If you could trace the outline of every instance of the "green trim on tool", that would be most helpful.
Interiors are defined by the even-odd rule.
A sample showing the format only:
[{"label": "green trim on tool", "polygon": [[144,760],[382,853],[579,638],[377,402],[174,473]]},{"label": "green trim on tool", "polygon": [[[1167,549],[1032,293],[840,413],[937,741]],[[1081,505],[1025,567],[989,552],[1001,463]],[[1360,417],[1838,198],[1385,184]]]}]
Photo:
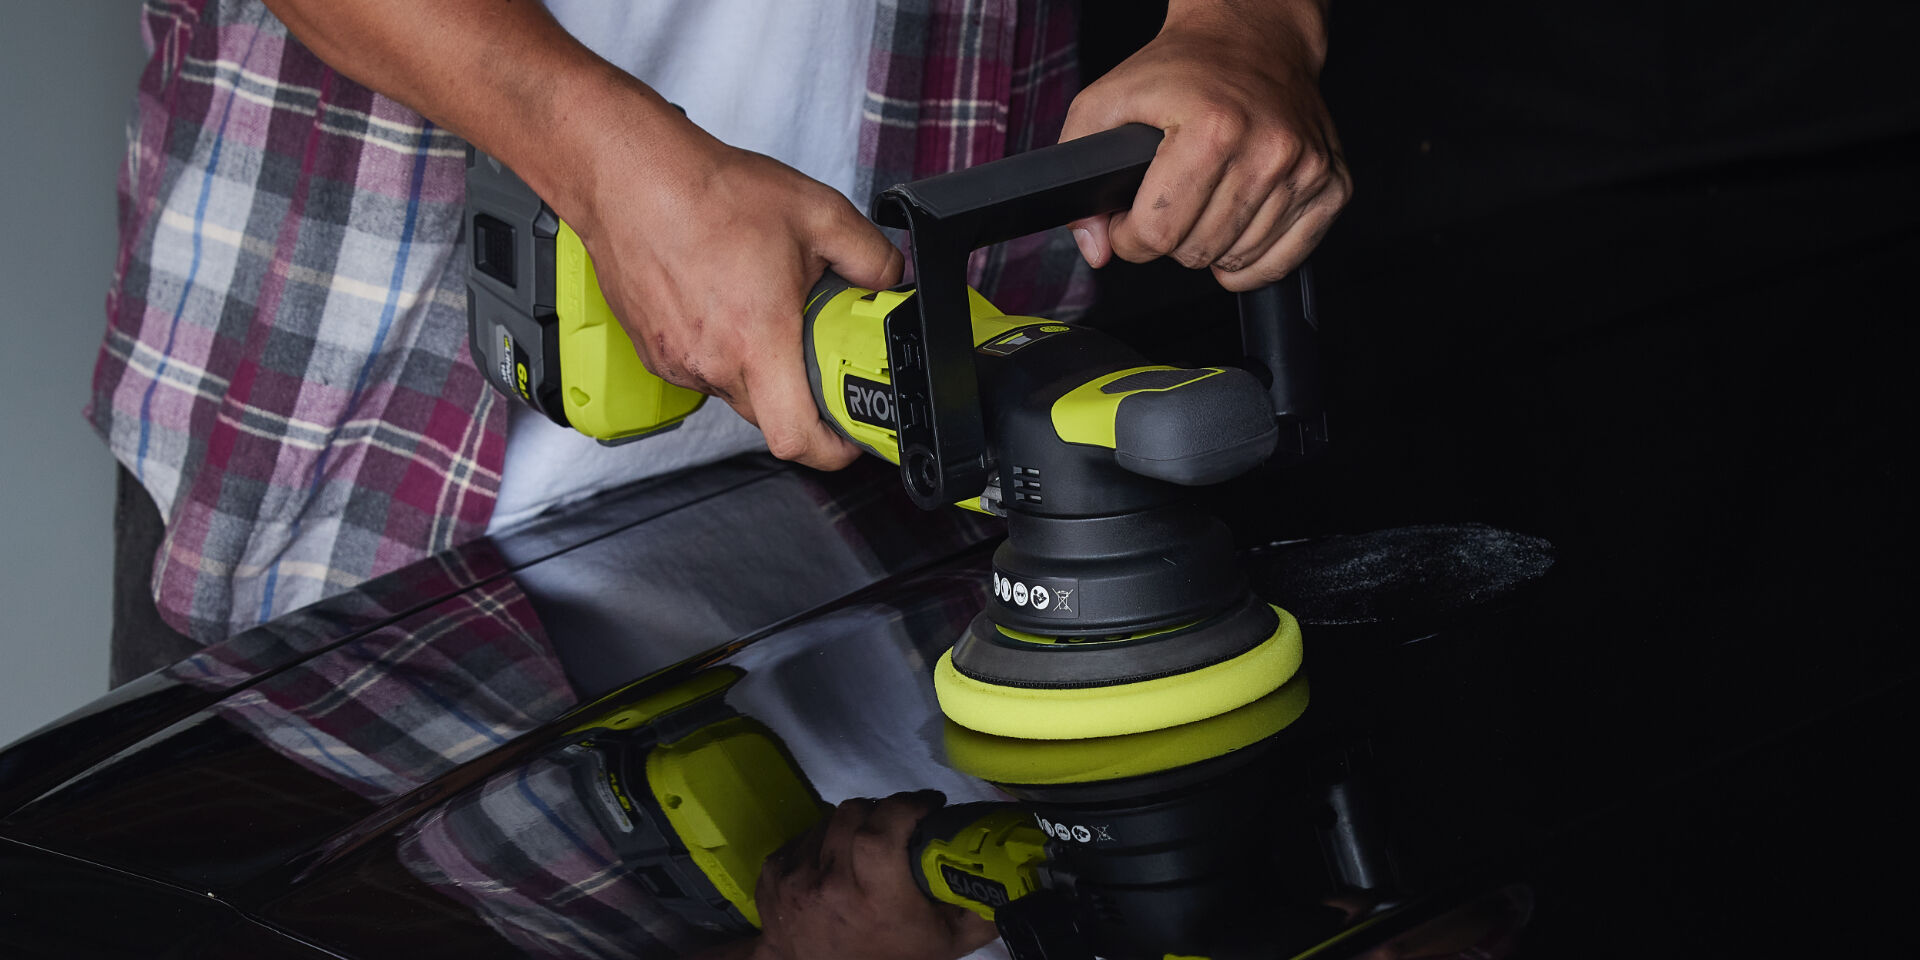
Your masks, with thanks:
[{"label": "green trim on tool", "polygon": [[1163,772],[1233,753],[1259,742],[1292,725],[1305,712],[1309,701],[1307,677],[1300,673],[1274,691],[1227,713],[1171,728],[1126,735],[1078,740],[1036,740],[988,735],[949,722],[944,728],[947,762],[956,769],[992,783],[1033,786],[1102,782]]},{"label": "green trim on tool", "polygon": [[1064,442],[1116,448],[1116,424],[1120,402],[1135,394],[1166,392],[1206,380],[1224,371],[1219,367],[1197,368],[1198,375],[1171,386],[1107,392],[1103,388],[1128,376],[1151,371],[1176,371],[1182,368],[1165,365],[1148,365],[1119,370],[1099,376],[1069,391],[1053,404],[1050,414],[1056,435]]},{"label": "green trim on tool", "polygon": [[1286,611],[1273,607],[1278,623],[1267,640],[1234,658],[1196,670],[1149,680],[1096,687],[1036,688],[1002,686],[967,677],[954,667],[951,650],[941,656],[935,668],[935,689],[942,711],[955,722],[982,733],[1023,739],[1076,740],[1165,729],[1219,715],[1259,699],[1293,677],[1304,655],[1298,622]]}]

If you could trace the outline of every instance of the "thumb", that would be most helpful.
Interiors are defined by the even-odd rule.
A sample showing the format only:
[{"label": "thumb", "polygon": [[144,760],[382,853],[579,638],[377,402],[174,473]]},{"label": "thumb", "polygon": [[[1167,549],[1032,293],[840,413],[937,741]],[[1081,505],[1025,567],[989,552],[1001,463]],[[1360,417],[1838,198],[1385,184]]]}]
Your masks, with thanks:
[{"label": "thumb", "polygon": [[1096,269],[1106,265],[1113,255],[1109,237],[1111,214],[1102,214],[1074,221],[1069,225],[1076,244],[1088,265]]},{"label": "thumb", "polygon": [[836,195],[831,214],[811,239],[814,253],[824,259],[832,270],[853,285],[876,290],[892,287],[900,283],[904,262],[901,253],[877,226],[863,216],[844,197]]},{"label": "thumb", "polygon": [[[1092,134],[1111,129],[1130,119],[1135,119],[1128,111],[1131,105],[1127,98],[1110,95],[1096,84],[1075,97],[1064,120],[1059,142],[1064,143]],[[1109,237],[1111,214],[1100,214],[1073,221],[1069,227],[1082,256],[1092,268],[1102,268],[1112,259],[1113,253]]]}]

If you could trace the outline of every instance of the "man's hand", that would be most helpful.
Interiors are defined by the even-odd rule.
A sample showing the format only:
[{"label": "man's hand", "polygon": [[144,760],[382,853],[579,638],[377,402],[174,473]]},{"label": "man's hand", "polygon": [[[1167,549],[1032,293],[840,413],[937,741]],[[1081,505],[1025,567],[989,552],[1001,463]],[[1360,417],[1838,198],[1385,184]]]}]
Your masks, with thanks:
[{"label": "man's hand", "polygon": [[1190,268],[1209,267],[1225,288],[1240,292],[1273,282],[1297,267],[1320,240],[1350,196],[1353,188],[1316,81],[1325,56],[1324,9],[1320,0],[1172,0],[1165,26],[1153,41],[1081,93],[1072,104],[1061,136],[1063,141],[1137,121],[1163,129],[1165,137],[1130,210],[1075,222],[1074,234],[1089,265],[1103,267],[1113,255],[1138,263],[1169,255]]},{"label": "man's hand", "polygon": [[[839,469],[856,459],[860,452],[826,425],[819,415],[804,366],[802,314],[809,291],[828,267],[855,285],[881,290],[899,283],[903,258],[881,232],[836,191],[768,157],[728,147],[672,113],[642,99],[639,118],[608,117],[606,129],[621,132],[606,138],[590,153],[594,190],[574,195],[575,211],[561,210],[592,255],[603,292],[650,371],[666,380],[718,397],[762,431],[773,455],[823,469]],[[632,142],[636,131],[647,140],[642,148]]]},{"label": "man's hand", "polygon": [[930,900],[918,889],[909,871],[907,844],[918,821],[945,801],[939,794],[929,791],[874,800],[859,798],[843,802],[822,824],[769,858],[759,880],[755,898],[764,928],[753,953],[764,960],[953,960],[994,940],[995,927],[966,909]]}]

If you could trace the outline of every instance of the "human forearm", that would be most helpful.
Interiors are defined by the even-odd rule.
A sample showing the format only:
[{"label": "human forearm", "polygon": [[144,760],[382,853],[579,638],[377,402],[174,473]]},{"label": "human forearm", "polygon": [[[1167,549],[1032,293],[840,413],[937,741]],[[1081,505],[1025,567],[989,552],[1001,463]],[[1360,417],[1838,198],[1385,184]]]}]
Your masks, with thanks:
[{"label": "human forearm", "polygon": [[584,219],[591,211],[600,156],[614,150],[666,152],[703,136],[648,87],[602,59],[567,33],[538,1],[522,0],[264,0],[269,8],[321,59],[350,78],[413,109],[507,164],[568,219]]},{"label": "human forearm", "polygon": [[1330,0],[1170,0],[1166,23],[1175,27],[1208,24],[1229,24],[1233,29],[1253,32],[1278,56],[1284,56],[1298,68],[1317,78],[1327,54],[1326,15]]}]

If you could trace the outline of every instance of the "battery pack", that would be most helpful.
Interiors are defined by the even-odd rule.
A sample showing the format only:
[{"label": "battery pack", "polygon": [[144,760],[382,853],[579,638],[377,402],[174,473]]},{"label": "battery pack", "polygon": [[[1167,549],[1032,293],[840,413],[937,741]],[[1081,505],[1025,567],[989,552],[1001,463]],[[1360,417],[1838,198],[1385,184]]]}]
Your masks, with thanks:
[{"label": "battery pack", "polygon": [[605,444],[620,443],[673,429],[703,404],[705,395],[670,384],[649,372],[601,292],[590,259],[580,238],[512,170],[470,146],[466,173],[467,305],[470,350],[477,366],[498,391],[532,407],[557,424],[570,427]]}]

